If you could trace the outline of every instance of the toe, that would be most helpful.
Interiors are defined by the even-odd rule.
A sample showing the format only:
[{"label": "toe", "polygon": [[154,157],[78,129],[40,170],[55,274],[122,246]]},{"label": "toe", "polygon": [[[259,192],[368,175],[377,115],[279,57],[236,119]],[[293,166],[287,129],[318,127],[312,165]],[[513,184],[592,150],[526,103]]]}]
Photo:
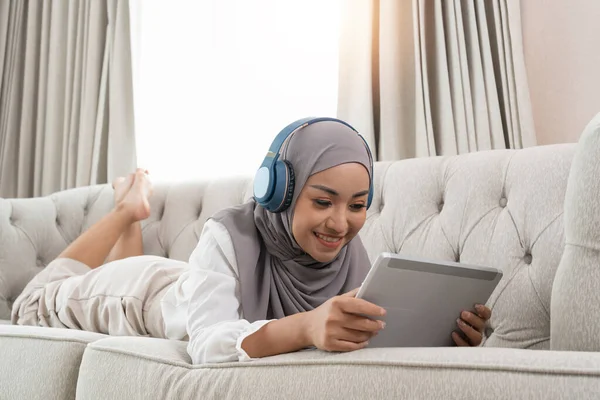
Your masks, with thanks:
[{"label": "toe", "polygon": [[139,182],[143,181],[144,180],[146,176],[145,172],[141,169],[138,169],[134,175],[134,181]]}]

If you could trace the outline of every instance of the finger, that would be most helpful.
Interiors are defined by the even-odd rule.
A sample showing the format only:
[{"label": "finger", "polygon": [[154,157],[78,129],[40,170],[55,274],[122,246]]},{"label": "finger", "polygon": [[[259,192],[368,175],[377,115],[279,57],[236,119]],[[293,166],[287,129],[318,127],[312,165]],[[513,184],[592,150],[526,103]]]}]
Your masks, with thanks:
[{"label": "finger", "polygon": [[350,329],[341,329],[335,336],[336,339],[355,343],[361,343],[367,341],[372,338],[374,334],[370,332],[359,331]]},{"label": "finger", "polygon": [[476,304],[475,307],[474,307],[478,315],[486,321],[490,319],[492,313],[491,309],[485,306],[480,304]]},{"label": "finger", "polygon": [[372,319],[351,314],[343,314],[344,316],[341,322],[342,327],[359,331],[372,332],[377,332],[385,327],[385,322]]},{"label": "finger", "polygon": [[466,322],[474,328],[480,332],[482,332],[485,328],[485,324],[486,324],[485,320],[480,317],[479,316],[467,311],[463,311],[461,314],[461,319]]},{"label": "finger", "polygon": [[463,321],[459,319],[457,321],[459,329],[464,333],[469,341],[473,346],[477,346],[481,343],[482,339],[482,335],[481,333],[470,326]]},{"label": "finger", "polygon": [[360,288],[356,288],[352,290],[351,291],[346,293],[340,296],[349,297],[355,297],[358,292]]},{"label": "finger", "polygon": [[452,332],[452,337],[457,346],[462,347],[467,347],[471,345],[465,341],[457,332]]},{"label": "finger", "polygon": [[336,340],[333,345],[334,349],[333,351],[337,351],[344,352],[353,351],[357,350],[362,349],[368,346],[368,341],[360,342],[362,343],[357,343],[341,340]]},{"label": "finger", "polygon": [[353,314],[375,316],[384,316],[386,313],[385,309],[367,301],[366,300],[348,297],[341,297],[339,304],[341,310],[346,313]]}]

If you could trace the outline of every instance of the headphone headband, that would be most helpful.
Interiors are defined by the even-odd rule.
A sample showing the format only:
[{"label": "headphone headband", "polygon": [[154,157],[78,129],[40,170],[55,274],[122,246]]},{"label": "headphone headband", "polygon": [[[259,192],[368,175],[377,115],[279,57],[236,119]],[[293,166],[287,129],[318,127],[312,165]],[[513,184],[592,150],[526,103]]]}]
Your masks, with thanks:
[{"label": "headphone headband", "polygon": [[280,131],[273,141],[262,165],[265,165],[265,161],[269,158],[277,159],[282,146],[285,142],[295,131],[317,122],[329,121],[341,123],[348,127],[358,134],[358,131],[346,122],[338,119],[327,117],[307,117],[291,123]]}]

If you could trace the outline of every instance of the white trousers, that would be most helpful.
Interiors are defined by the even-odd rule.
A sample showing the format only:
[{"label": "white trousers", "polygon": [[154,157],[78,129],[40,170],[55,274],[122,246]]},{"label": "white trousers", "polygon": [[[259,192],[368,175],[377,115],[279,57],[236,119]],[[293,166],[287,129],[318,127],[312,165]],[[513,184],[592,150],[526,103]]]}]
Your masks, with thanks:
[{"label": "white trousers", "polygon": [[187,263],[156,256],[137,256],[114,261],[93,269],[76,260],[64,258],[56,259],[30,281],[13,305],[12,314],[13,324],[76,329],[118,336],[148,336],[165,338],[164,320],[161,309],[161,300],[167,290],[188,266]]}]

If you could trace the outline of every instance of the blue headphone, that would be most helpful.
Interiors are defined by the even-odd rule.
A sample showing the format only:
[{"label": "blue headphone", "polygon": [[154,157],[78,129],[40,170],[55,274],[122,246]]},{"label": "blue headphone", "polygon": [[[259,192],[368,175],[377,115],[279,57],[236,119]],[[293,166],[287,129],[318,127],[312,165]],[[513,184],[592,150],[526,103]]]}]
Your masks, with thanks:
[{"label": "blue headphone", "polygon": [[[280,131],[273,141],[269,150],[260,167],[256,173],[254,181],[254,197],[257,203],[269,211],[276,213],[282,212],[290,206],[293,196],[295,183],[295,179],[293,167],[289,161],[279,159],[281,148],[288,138],[298,130],[314,123],[325,121],[331,121],[340,123],[345,125],[354,131],[363,141],[369,155],[371,174],[373,174],[373,158],[367,143],[361,135],[351,126],[347,123],[341,120],[333,118],[319,118],[310,117],[298,120],[290,124]],[[370,207],[373,195],[373,180],[371,176],[367,204],[367,209]]]}]

